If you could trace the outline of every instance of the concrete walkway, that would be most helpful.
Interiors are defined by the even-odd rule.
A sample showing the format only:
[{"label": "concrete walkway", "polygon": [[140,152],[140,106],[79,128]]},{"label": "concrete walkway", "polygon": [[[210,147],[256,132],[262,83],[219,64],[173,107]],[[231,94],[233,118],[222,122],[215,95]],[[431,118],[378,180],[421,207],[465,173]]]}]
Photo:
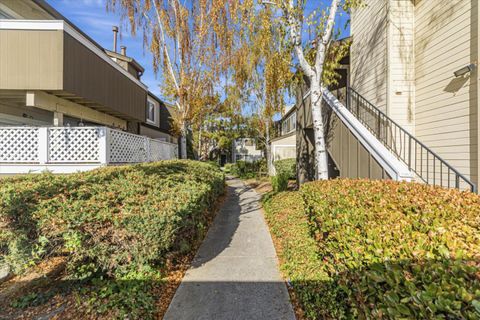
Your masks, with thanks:
[{"label": "concrete walkway", "polygon": [[295,319],[286,287],[278,271],[276,255],[270,235],[260,210],[260,196],[253,190],[244,186],[242,182],[236,179],[230,179],[228,183],[228,196],[208,233],[195,258],[192,267],[188,270],[171,303],[164,318],[168,320],[199,319]]}]

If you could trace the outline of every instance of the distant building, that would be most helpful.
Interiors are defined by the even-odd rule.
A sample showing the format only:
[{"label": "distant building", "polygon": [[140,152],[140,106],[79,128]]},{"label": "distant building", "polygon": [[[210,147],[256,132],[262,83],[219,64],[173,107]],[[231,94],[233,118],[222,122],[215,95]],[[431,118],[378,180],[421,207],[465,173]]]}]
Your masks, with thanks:
[{"label": "distant building", "polygon": [[234,140],[232,148],[232,157],[234,162],[239,161],[244,161],[251,162],[259,160],[263,158],[263,151],[257,148],[256,144],[255,139],[249,138],[240,138],[235,140]]},{"label": "distant building", "polygon": [[274,166],[274,162],[278,160],[286,159],[291,158],[296,158],[296,135],[297,121],[296,117],[297,115],[297,111],[296,106],[292,106],[285,114],[277,124],[278,137],[271,139],[271,155],[269,160],[270,164],[270,170],[269,175],[275,175],[276,171]]}]

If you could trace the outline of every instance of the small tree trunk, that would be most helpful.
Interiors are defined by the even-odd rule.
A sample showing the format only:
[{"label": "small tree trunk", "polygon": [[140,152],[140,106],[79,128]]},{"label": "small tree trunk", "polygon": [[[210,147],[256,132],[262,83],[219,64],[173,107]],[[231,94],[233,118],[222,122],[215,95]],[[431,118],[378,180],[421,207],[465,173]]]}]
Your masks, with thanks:
[{"label": "small tree trunk", "polygon": [[201,161],[204,155],[202,153],[202,127],[200,124],[199,130],[198,141],[199,139],[198,146],[198,159]]},{"label": "small tree trunk", "polygon": [[188,132],[186,123],[183,123],[181,129],[180,148],[180,158],[183,159],[187,159],[187,134]]},{"label": "small tree trunk", "polygon": [[267,168],[267,174],[270,174],[271,170],[271,166],[273,163],[273,159],[271,159],[271,152],[270,137],[269,122],[267,122],[266,133],[265,139],[266,149]]},{"label": "small tree trunk", "polygon": [[316,166],[315,175],[318,180],[324,180],[328,179],[328,162],[325,138],[324,126],[323,122],[321,105],[322,101],[322,97],[324,89],[320,84],[320,80],[315,77],[311,78],[311,98],[312,116],[314,133],[315,151],[315,160]]}]

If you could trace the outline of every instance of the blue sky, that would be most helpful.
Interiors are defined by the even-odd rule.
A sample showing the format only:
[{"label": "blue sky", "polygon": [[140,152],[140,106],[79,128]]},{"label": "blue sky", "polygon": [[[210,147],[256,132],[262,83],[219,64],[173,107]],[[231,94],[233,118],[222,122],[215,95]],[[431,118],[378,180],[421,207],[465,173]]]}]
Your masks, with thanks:
[{"label": "blue sky", "polygon": [[[135,37],[131,35],[127,24],[121,23],[121,19],[119,14],[112,12],[107,12],[106,7],[105,0],[47,0],[52,6],[81,29],[102,46],[111,50],[113,45],[112,25],[116,25],[120,27],[120,35],[118,48],[122,45],[127,46],[127,54],[135,59],[146,69],[141,81],[146,84],[153,93],[161,97],[160,91],[158,86],[160,79],[153,73],[151,53],[143,48],[142,34],[137,34]],[[306,10],[308,12],[325,4],[325,0],[308,0]],[[348,18],[345,14],[337,18],[337,27],[343,27]],[[342,37],[348,36],[349,30],[342,30]]]}]

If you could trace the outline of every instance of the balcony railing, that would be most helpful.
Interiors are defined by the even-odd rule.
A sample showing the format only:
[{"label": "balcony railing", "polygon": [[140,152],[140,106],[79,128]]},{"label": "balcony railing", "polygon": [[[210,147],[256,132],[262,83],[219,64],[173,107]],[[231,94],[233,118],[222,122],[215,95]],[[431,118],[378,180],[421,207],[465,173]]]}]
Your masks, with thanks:
[{"label": "balcony railing", "polygon": [[347,94],[347,103],[346,105],[350,112],[354,114],[361,123],[398,158],[404,162],[423,182],[444,187],[462,189],[467,189],[473,192],[477,191],[476,185],[429,148],[412,135],[353,89],[349,88]]},{"label": "balcony railing", "polygon": [[177,158],[177,145],[162,141],[105,127],[0,127],[0,166],[6,166],[31,167],[37,165],[47,166],[66,165],[104,165],[149,162]]}]

